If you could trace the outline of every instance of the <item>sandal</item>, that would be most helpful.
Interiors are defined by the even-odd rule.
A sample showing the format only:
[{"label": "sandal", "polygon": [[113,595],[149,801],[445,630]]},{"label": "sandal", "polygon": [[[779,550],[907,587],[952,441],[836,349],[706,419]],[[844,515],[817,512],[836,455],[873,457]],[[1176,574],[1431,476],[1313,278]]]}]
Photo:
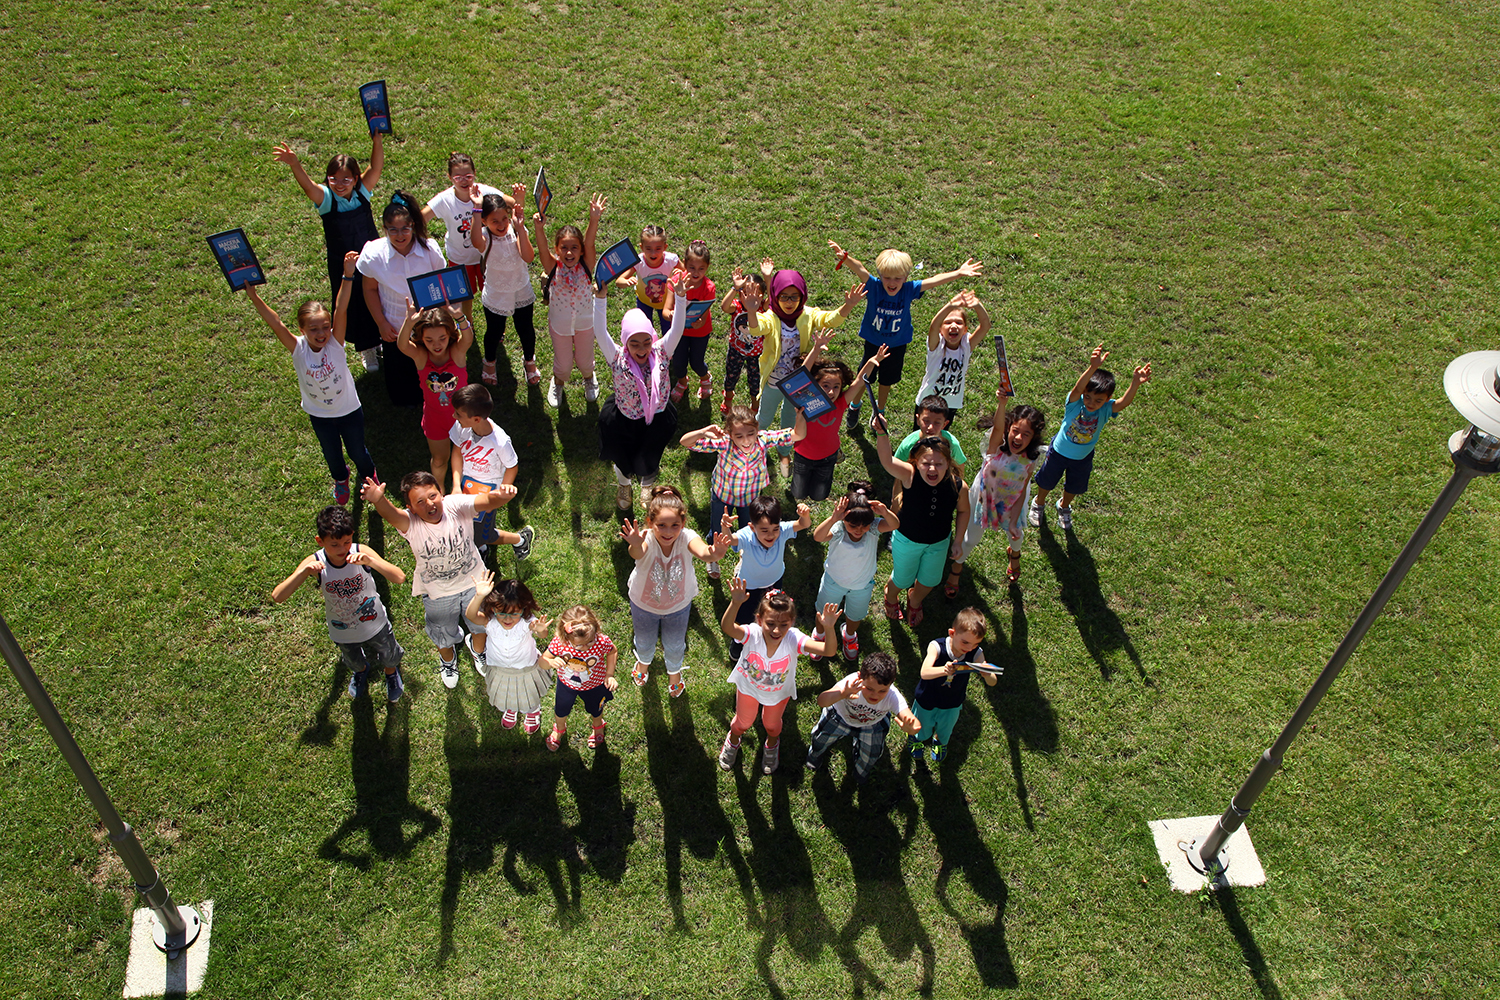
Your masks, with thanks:
[{"label": "sandal", "polygon": [[679,697],[686,691],[686,683],[682,679],[669,684],[668,690],[669,696],[675,699]]},{"label": "sandal", "polygon": [[642,687],[647,682],[649,675],[649,665],[637,663],[631,672],[631,678],[637,687]]},{"label": "sandal", "polygon": [[531,385],[539,385],[541,381],[541,375],[536,365],[535,361],[525,361],[525,375],[527,383]]},{"label": "sandal", "polygon": [[554,752],[558,751],[561,745],[562,737],[566,733],[565,729],[554,725],[552,730],[545,739],[545,743],[547,750]]},{"label": "sandal", "polygon": [[955,598],[959,595],[961,573],[958,571],[953,571],[949,575],[944,587],[944,594],[950,600]]},{"label": "sandal", "polygon": [[590,734],[587,739],[587,745],[589,749],[597,749],[603,745],[606,723],[601,722],[599,725],[593,726]]},{"label": "sandal", "polygon": [[497,385],[497,380],[496,361],[486,360],[482,362],[481,378],[482,382],[488,385]]},{"label": "sandal", "polygon": [[885,616],[892,621],[904,621],[904,615],[900,606],[897,601],[889,600],[884,600],[884,606]]},{"label": "sandal", "polygon": [[1020,574],[1020,554],[1012,554],[1008,552],[1009,564],[1007,570],[1007,578],[1012,583],[1017,582]]},{"label": "sandal", "polygon": [[913,606],[908,599],[908,603],[905,611],[907,623],[914,629],[919,626],[924,616],[923,608],[920,604]]}]

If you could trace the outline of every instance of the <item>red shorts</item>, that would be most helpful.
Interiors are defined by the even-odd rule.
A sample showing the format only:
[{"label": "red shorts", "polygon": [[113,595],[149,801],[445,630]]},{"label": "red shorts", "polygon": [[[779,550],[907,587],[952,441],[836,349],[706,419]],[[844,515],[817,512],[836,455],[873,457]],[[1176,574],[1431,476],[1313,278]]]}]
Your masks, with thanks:
[{"label": "red shorts", "polygon": [[448,259],[446,262],[449,267],[463,266],[470,287],[476,297],[482,289],[484,282],[482,265],[478,263],[474,264],[460,265]]}]

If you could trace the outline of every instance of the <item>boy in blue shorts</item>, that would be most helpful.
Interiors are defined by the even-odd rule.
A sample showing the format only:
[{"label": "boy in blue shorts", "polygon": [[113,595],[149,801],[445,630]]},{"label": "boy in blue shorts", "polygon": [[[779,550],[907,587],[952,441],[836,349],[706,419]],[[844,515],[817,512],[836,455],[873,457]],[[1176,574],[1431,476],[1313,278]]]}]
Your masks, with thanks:
[{"label": "boy in blue shorts", "polygon": [[1105,423],[1115,414],[1131,404],[1140,386],[1151,379],[1150,363],[1136,368],[1130,385],[1119,399],[1109,398],[1116,385],[1114,375],[1100,366],[1108,356],[1101,344],[1093,350],[1088,367],[1082,372],[1067,399],[1062,423],[1035,478],[1037,490],[1028,513],[1028,525],[1040,528],[1047,494],[1066,476],[1062,497],[1057,505],[1059,525],[1065,530],[1073,529],[1071,505],[1074,498],[1087,490],[1096,445]]},{"label": "boy in blue shorts", "polygon": [[[970,258],[957,269],[923,280],[909,281],[913,266],[910,254],[892,248],[881,251],[875,261],[878,278],[831,239],[828,244],[838,259],[836,268],[848,263],[859,278],[865,282],[866,306],[859,334],[865,343],[861,366],[874,356],[880,346],[885,346],[889,354],[879,366],[878,408],[884,412],[891,387],[899,381],[908,347],[912,339],[910,303],[923,295],[924,291],[963,277],[977,277],[982,274],[982,263]],[[860,402],[850,406],[847,426],[851,432],[858,429]]]}]

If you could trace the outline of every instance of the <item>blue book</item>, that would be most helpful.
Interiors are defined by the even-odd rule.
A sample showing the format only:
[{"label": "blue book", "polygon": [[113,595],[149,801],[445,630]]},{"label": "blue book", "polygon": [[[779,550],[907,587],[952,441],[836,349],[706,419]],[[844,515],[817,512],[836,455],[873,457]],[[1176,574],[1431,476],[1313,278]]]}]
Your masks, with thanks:
[{"label": "blue book", "polygon": [[262,269],[243,229],[238,228],[212,235],[206,239],[232,291],[238,290],[248,285],[258,285],[267,283]]},{"label": "blue book", "polygon": [[419,309],[437,308],[445,304],[445,291],[447,303],[456,303],[474,298],[468,281],[465,266],[457,265],[409,278],[408,283],[412,301]]},{"label": "blue book", "polygon": [[392,128],[386,84],[383,79],[363,85],[360,89],[360,96],[370,133],[392,133]]},{"label": "blue book", "polygon": [[813,419],[835,408],[821,389],[811,378],[805,369],[800,368],[774,385],[787,397],[787,399],[808,419]]},{"label": "blue book", "polygon": [[714,304],[715,300],[695,300],[687,302],[686,318],[685,323],[686,327],[691,327],[710,311]]},{"label": "blue book", "polygon": [[602,289],[621,275],[638,264],[640,257],[630,240],[626,238],[613,245],[601,255],[596,263],[594,277],[597,289]]}]

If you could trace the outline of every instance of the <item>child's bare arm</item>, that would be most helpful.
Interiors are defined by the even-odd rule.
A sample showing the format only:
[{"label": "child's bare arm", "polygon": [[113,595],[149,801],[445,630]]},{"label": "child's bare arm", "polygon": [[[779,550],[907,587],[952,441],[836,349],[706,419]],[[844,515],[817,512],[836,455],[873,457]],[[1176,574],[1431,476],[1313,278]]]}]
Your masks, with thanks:
[{"label": "child's bare arm", "polygon": [[691,448],[697,441],[707,438],[718,440],[728,438],[725,430],[717,424],[712,424],[706,427],[684,434],[680,440],[680,445],[685,448]]},{"label": "child's bare arm", "polygon": [[607,199],[601,194],[596,194],[590,199],[589,212],[589,221],[585,232],[584,245],[584,263],[591,277],[597,260],[596,239],[600,221],[607,207]]},{"label": "child's bare arm", "polygon": [[1127,388],[1124,394],[1117,400],[1113,402],[1112,410],[1116,414],[1133,402],[1141,385],[1150,380],[1151,374],[1151,367],[1148,363],[1142,366],[1137,367],[1134,371],[1131,383]]},{"label": "child's bare arm", "polygon": [[475,499],[475,511],[485,513],[496,510],[515,498],[518,492],[515,486],[502,484]]},{"label": "child's bare arm", "polygon": [[453,445],[450,449],[450,463],[451,481],[455,491],[460,491],[462,482],[463,462],[463,455],[460,447]]},{"label": "child's bare arm", "polygon": [[939,644],[935,641],[929,643],[920,672],[920,677],[924,680],[935,680],[946,676],[950,676],[954,673],[952,661],[942,664],[938,664],[937,659],[939,655]]},{"label": "child's bare arm", "polygon": [[275,587],[271,593],[271,599],[276,603],[284,603],[300,586],[303,581],[316,578],[322,572],[324,565],[315,553],[306,557],[290,575]]},{"label": "child's bare arm", "polygon": [[390,524],[400,533],[407,531],[410,524],[410,516],[408,512],[395,508],[386,497],[384,484],[368,477],[361,486],[361,495],[365,503],[370,505]]},{"label": "child's bare arm", "polygon": [[1102,343],[1091,352],[1089,364],[1080,375],[1068,397],[1068,403],[1074,402],[1080,399],[1094,373],[1109,356],[1109,352],[1104,351]]},{"label": "child's bare arm", "polygon": [[876,529],[880,532],[892,532],[900,527],[900,517],[879,500],[870,499],[870,507],[878,520]]},{"label": "child's bare arm", "polygon": [[358,565],[367,566],[379,573],[389,581],[398,585],[404,583],[406,579],[405,572],[370,549],[361,546],[358,552],[351,555],[348,560]]},{"label": "child's bare arm", "polygon": [[871,376],[881,363],[885,361],[889,353],[886,345],[882,344],[878,347],[876,352],[863,364],[857,373],[855,379],[845,393],[845,399],[852,406],[858,402],[865,389],[866,380]]},{"label": "child's bare arm", "polygon": [[818,617],[818,625],[826,639],[821,640],[809,638],[804,647],[807,652],[813,655],[835,655],[838,651],[838,642],[837,625],[839,613],[839,605],[830,602],[825,604],[823,610]]},{"label": "child's bare arm", "polygon": [[730,600],[721,618],[721,631],[735,642],[743,642],[746,636],[744,628],[735,620],[748,595],[746,583],[742,578],[735,576],[730,580]]},{"label": "child's bare arm", "polygon": [[612,647],[606,657],[606,674],[603,682],[609,691],[613,692],[617,690],[618,686],[618,682],[615,675],[618,661],[618,650]]},{"label": "child's bare arm", "polygon": [[286,165],[292,170],[295,180],[314,205],[320,208],[326,196],[323,188],[312,181],[301,163],[300,159],[287,143],[281,143],[273,148],[273,159]]},{"label": "child's bare arm", "polygon": [[803,368],[810,373],[814,365],[821,357],[823,352],[827,345],[836,336],[836,331],[832,328],[823,328],[813,332],[810,348],[804,360]]},{"label": "child's bare arm", "polygon": [[968,258],[965,263],[954,270],[936,275],[922,280],[923,291],[948,283],[961,277],[966,278],[973,278],[982,275],[983,269],[983,263],[972,258]]},{"label": "child's bare arm", "polygon": [[812,525],[812,510],[810,506],[804,503],[798,503],[797,508],[798,517],[794,529],[799,532],[805,530]]},{"label": "child's bare arm", "polygon": [[262,319],[286,349],[290,351],[294,350],[296,346],[296,338],[279,316],[264,303],[254,285],[248,284],[245,287],[246,294]]},{"label": "child's bare arm", "polygon": [[832,513],[813,529],[812,539],[820,543],[826,543],[830,538],[834,526],[842,520],[847,510],[848,502],[847,497],[840,497],[836,503]]},{"label": "child's bare arm", "polygon": [[951,312],[957,308],[962,308],[961,301],[962,293],[940,307],[930,322],[927,338],[928,350],[932,351],[937,349],[941,339],[941,326]]},{"label": "child's bare arm", "polygon": [[997,402],[989,435],[987,440],[986,453],[997,454],[1005,441],[1006,433],[1006,410],[1008,398],[1002,388],[997,388],[995,393]]},{"label": "child's bare arm", "polygon": [[740,291],[746,279],[741,268],[737,265],[732,272],[732,286],[726,292],[719,303],[719,308],[722,312],[731,313],[730,305],[740,298]]},{"label": "child's bare arm", "polygon": [[373,192],[378,184],[382,174],[384,161],[383,144],[383,134],[375,131],[372,135],[372,147],[368,166],[364,172],[361,179],[365,188]]},{"label": "child's bare arm", "polygon": [[882,465],[903,487],[907,488],[911,486],[915,472],[914,467],[907,462],[895,458],[891,448],[888,430],[884,417],[876,415],[876,449]]},{"label": "child's bare arm", "polygon": [[841,701],[860,696],[863,689],[857,676],[843,681],[818,695],[816,701],[820,708],[827,708]]},{"label": "child's bare arm", "polygon": [[539,213],[535,213],[532,217],[535,234],[535,244],[537,253],[541,260],[541,269],[545,272],[550,272],[556,265],[556,260],[547,243],[543,216]]},{"label": "child's bare arm", "polygon": [[921,730],[921,724],[909,709],[905,709],[900,712],[895,714],[894,717],[897,724],[903,731],[913,736],[917,735]]},{"label": "child's bare arm", "polygon": [[465,610],[465,617],[470,621],[483,627],[489,618],[482,609],[484,599],[494,590],[494,577],[492,571],[482,570],[474,575],[474,594]]},{"label": "child's bare arm", "polygon": [[975,330],[970,335],[970,345],[979,345],[988,333],[992,325],[992,320],[987,310],[982,302],[970,292],[973,303],[972,307],[978,320]]},{"label": "child's bare arm", "polygon": [[828,244],[836,259],[836,269],[846,264],[861,281],[867,281],[871,274],[860,261],[854,258],[834,241],[829,239]]},{"label": "child's bare arm", "polygon": [[840,320],[847,318],[852,312],[853,308],[866,297],[867,292],[864,284],[860,283],[851,287],[846,293],[844,300],[837,312]]},{"label": "child's bare arm", "polygon": [[343,273],[339,291],[336,298],[333,319],[333,336],[340,345],[346,344],[348,308],[355,280],[355,267],[359,254],[355,251],[350,251],[345,254],[343,265]]},{"label": "child's bare arm", "polygon": [[428,355],[425,347],[417,345],[413,338],[413,330],[416,318],[420,313],[409,298],[406,302],[407,314],[402,326],[397,334],[397,343],[398,349],[412,359],[414,363],[419,370],[427,366],[428,360]]}]

